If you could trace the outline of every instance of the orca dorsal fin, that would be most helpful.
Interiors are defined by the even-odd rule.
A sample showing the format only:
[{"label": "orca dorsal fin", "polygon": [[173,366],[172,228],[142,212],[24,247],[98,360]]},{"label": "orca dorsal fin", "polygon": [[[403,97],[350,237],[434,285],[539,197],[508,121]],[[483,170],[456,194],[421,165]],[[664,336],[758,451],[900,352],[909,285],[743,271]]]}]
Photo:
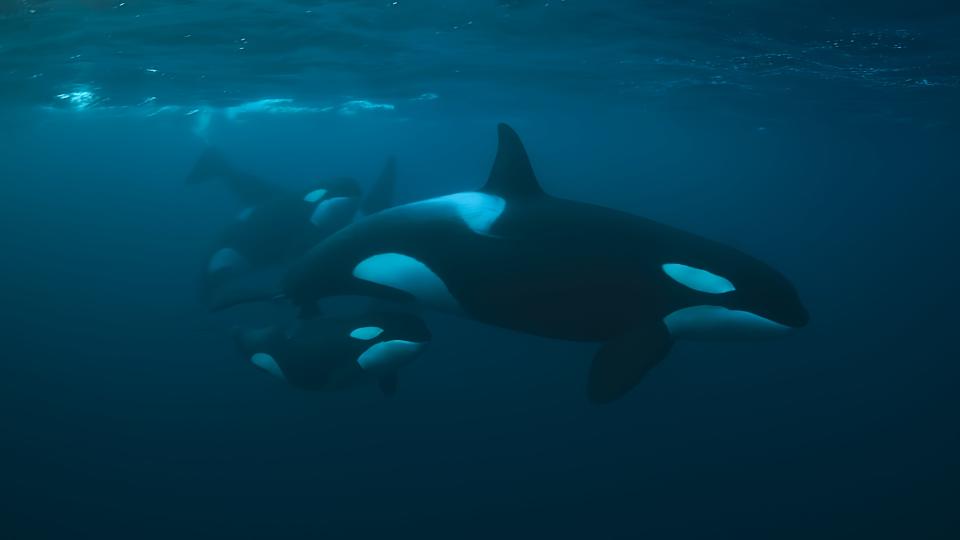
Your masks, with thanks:
[{"label": "orca dorsal fin", "polygon": [[394,156],[389,156],[379,177],[362,202],[361,209],[365,214],[373,214],[391,207],[393,203],[396,180],[396,160]]},{"label": "orca dorsal fin", "polygon": [[545,194],[534,173],[527,154],[522,142],[516,132],[508,124],[500,123],[498,127],[498,147],[496,157],[488,179],[482,191],[509,199],[523,197],[539,196]]}]

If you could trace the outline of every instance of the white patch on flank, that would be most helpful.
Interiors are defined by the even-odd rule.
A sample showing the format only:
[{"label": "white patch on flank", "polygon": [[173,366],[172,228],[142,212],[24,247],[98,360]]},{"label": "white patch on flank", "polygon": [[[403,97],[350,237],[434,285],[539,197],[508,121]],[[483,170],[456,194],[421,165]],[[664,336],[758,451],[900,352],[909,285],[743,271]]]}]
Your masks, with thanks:
[{"label": "white patch on flank", "polygon": [[370,340],[375,338],[383,332],[383,329],[375,326],[363,327],[355,329],[350,333],[350,337],[359,340]]},{"label": "white patch on flank", "polygon": [[286,380],[286,378],[276,361],[271,355],[264,353],[256,353],[249,359],[253,364],[267,372],[283,380]]},{"label": "white patch on flank", "polygon": [[662,269],[670,278],[687,287],[700,292],[715,294],[720,294],[730,292],[735,290],[734,285],[728,280],[720,276],[705,270],[677,263],[662,264]]},{"label": "white patch on flank", "polygon": [[361,354],[356,360],[361,368],[376,375],[383,375],[394,372],[400,368],[412,362],[423,348],[424,344],[402,340],[393,340],[375,344]]},{"label": "white patch on flank", "polygon": [[242,210],[238,213],[237,218],[238,221],[246,221],[250,218],[254,211],[254,207],[249,207]]},{"label": "white patch on flank", "polygon": [[231,248],[223,248],[215,252],[208,265],[208,272],[212,274],[222,270],[239,266],[244,263],[244,258],[235,250]]},{"label": "white patch on flank", "polygon": [[311,223],[318,227],[323,227],[328,226],[333,222],[341,221],[349,219],[351,206],[349,197],[337,197],[321,201],[315,209],[310,218]]},{"label": "white patch on flank", "polygon": [[322,189],[317,189],[305,194],[304,201],[311,203],[315,203],[324,197],[328,190]]},{"label": "white patch on flank", "polygon": [[462,192],[418,202],[407,205],[407,208],[415,208],[434,209],[451,212],[458,217],[473,231],[478,234],[489,235],[491,227],[502,214],[506,207],[506,201],[498,196],[477,192]]},{"label": "white patch on flank", "polygon": [[422,262],[410,256],[394,253],[386,253],[372,256],[359,263],[353,270],[354,277],[403,291],[409,293],[422,303],[435,308],[459,313],[459,305],[441,278]]},{"label": "white patch on flank", "polygon": [[747,311],[732,310],[719,306],[700,305],[677,310],[663,319],[673,338],[699,340],[752,339],[760,339],[785,335],[791,328]]}]

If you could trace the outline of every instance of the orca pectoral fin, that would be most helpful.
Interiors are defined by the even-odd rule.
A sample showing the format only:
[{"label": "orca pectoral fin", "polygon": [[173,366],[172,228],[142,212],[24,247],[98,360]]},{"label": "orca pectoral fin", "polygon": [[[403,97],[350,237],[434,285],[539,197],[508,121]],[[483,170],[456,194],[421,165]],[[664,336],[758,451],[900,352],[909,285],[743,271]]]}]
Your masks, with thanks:
[{"label": "orca pectoral fin", "polygon": [[387,397],[391,397],[396,394],[398,383],[398,377],[396,373],[392,373],[378,378],[378,385],[383,395]]},{"label": "orca pectoral fin", "polygon": [[590,369],[588,387],[588,396],[591,401],[598,404],[607,403],[617,400],[638,384],[648,371],[660,362],[670,350],[672,342],[669,332],[661,321],[654,323],[644,324],[613,340],[607,342],[597,351]]}]

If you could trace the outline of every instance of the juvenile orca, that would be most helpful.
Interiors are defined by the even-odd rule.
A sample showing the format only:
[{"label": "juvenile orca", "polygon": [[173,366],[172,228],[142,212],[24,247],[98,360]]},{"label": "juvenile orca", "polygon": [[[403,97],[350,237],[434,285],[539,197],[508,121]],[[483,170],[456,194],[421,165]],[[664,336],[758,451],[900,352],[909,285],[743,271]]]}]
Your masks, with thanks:
[{"label": "juvenile orca", "polygon": [[594,402],[612,402],[637,384],[669,351],[675,339],[747,339],[781,335],[808,323],[808,315],[790,281],[770,266],[731,247],[656,222],[616,210],[549,196],[540,187],[521,141],[510,127],[500,124],[498,152],[487,182],[480,191],[458,193],[392,208],[349,225],[314,247],[285,275],[282,295],[299,306],[303,314],[310,314],[319,298],[337,295],[360,295],[416,302],[493,325],[550,338],[602,342],[589,371],[588,396]]},{"label": "juvenile orca", "polygon": [[201,283],[201,295],[207,297],[233,278],[250,272],[288,262],[302,255],[312,246],[351,222],[361,204],[367,213],[376,212],[390,205],[395,182],[395,162],[391,157],[367,198],[362,201],[362,190],[358,182],[351,178],[336,178],[320,181],[311,187],[298,192],[276,189],[273,196],[240,212],[234,221],[224,228],[209,255]]},{"label": "juvenile orca", "polygon": [[391,395],[396,392],[398,370],[417,359],[431,339],[431,335],[425,323],[416,315],[400,312],[376,311],[359,317],[343,320],[319,318],[304,322],[302,326],[289,334],[278,326],[237,332],[236,339],[241,354],[256,366],[298,388],[316,391],[333,391],[376,382],[385,395]]}]

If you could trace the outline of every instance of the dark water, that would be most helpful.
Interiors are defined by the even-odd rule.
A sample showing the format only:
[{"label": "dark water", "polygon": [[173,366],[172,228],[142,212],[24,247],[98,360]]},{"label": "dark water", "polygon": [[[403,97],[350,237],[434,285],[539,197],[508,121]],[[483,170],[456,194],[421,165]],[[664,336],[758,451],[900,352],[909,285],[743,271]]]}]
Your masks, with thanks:
[{"label": "dark water", "polygon": [[[949,2],[574,1],[170,1],[0,1],[0,329],[0,538],[958,538],[960,462],[957,257],[960,102],[960,7]],[[435,343],[403,376],[397,397],[385,400],[373,386],[339,394],[300,393],[264,375],[233,352],[229,329],[245,313],[214,316],[196,301],[196,278],[209,244],[237,208],[217,186],[186,186],[183,179],[206,142],[220,147],[241,168],[292,185],[320,175],[354,175],[369,185],[387,153],[398,156],[401,202],[477,187],[490,170],[497,121],[508,121],[522,134],[544,188],[557,195],[627,210],[734,245],[769,262],[792,278],[812,315],[811,325],[785,340],[755,343],[683,343],[633,392],[610,406],[589,405],[583,388],[594,346],[540,339],[430,314]]]}]

